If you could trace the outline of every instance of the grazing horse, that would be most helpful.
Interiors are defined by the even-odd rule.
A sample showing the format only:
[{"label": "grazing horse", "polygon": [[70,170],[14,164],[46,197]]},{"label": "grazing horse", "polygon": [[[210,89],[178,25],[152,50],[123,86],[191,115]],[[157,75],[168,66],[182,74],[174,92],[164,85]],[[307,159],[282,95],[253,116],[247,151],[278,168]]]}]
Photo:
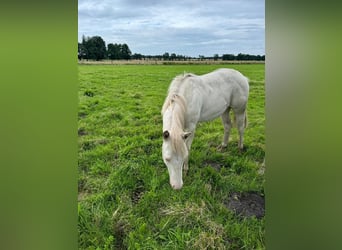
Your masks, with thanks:
[{"label": "grazing horse", "polygon": [[197,123],[199,122],[212,120],[221,116],[224,128],[224,132],[223,141],[220,147],[223,148],[227,147],[231,127],[230,110],[233,110],[239,135],[239,141],[238,146],[241,151],[243,148],[243,138],[244,130],[247,124],[247,118],[246,109],[249,92],[249,88],[248,79],[239,72],[233,69],[219,69],[210,73],[199,76],[194,74],[187,73],[175,77],[169,86],[168,93],[162,108],[163,124],[163,135],[162,154],[163,160],[168,169],[170,180],[170,184],[173,189],[180,189],[183,185],[182,174],[182,170],[188,171],[188,164],[189,154]]}]

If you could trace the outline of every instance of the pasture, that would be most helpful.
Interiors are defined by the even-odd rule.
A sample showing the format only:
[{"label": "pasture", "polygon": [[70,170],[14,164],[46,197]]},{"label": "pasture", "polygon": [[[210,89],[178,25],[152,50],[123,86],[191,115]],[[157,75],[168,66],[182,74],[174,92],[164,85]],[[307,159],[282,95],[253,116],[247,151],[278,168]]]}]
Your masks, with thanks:
[{"label": "pasture", "polygon": [[[265,249],[265,218],[262,213],[252,213],[254,208],[260,206],[256,200],[264,197],[265,121],[264,64],[229,64],[225,65],[79,65],[79,103],[78,120],[79,156],[78,169],[79,173],[78,190],[78,232],[80,249]],[[162,134],[162,122],[161,109],[170,83],[175,76],[185,72],[203,74],[222,67],[235,68],[250,79],[250,94],[247,108],[248,116],[248,126],[245,132],[244,142],[246,149],[241,154],[237,148],[238,138],[236,127],[232,129],[228,149],[222,152],[217,151],[217,147],[222,142],[223,126],[220,118],[210,122],[198,124],[190,154],[188,175],[183,178],[184,184],[182,190],[174,190],[170,187],[168,172],[161,156]],[[242,200],[247,197],[253,197],[243,204],[246,206],[241,209]]]}]

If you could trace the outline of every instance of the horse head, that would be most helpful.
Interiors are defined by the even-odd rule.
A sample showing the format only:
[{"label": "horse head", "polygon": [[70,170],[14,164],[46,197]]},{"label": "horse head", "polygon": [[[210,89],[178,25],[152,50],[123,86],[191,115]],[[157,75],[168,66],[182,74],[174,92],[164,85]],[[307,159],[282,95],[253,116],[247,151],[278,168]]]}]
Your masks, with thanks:
[{"label": "horse head", "polygon": [[179,134],[175,131],[164,130],[163,135],[162,154],[163,160],[168,169],[170,181],[170,184],[173,189],[181,189],[183,185],[182,174],[184,164],[187,164],[188,156],[189,153],[185,141],[191,133],[181,131]]}]

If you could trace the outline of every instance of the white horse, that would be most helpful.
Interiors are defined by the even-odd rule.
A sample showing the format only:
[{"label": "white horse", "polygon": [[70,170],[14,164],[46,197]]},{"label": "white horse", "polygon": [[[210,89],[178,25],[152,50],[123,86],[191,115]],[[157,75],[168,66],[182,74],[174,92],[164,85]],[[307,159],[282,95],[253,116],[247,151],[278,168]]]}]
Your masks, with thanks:
[{"label": "white horse", "polygon": [[198,122],[211,120],[221,116],[224,128],[224,132],[223,141],[220,147],[223,148],[227,147],[231,127],[230,110],[233,110],[239,134],[239,141],[238,146],[241,151],[243,147],[243,138],[244,130],[247,124],[246,108],[249,94],[249,88],[248,79],[239,72],[233,69],[219,69],[210,73],[199,76],[189,73],[175,77],[171,83],[161,112],[163,117],[163,137],[162,154],[163,160],[168,169],[170,180],[170,184],[173,189],[180,189],[183,185],[182,174],[182,170],[188,171],[188,164],[189,154],[195,131]]}]

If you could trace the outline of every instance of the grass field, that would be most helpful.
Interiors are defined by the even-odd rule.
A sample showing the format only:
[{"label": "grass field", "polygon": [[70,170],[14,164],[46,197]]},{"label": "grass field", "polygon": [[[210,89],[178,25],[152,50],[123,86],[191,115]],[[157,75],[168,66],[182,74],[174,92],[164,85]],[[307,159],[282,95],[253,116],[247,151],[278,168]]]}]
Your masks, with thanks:
[{"label": "grass field", "polygon": [[[264,113],[264,64],[240,64],[238,65],[79,65],[79,110],[78,131],[79,137],[78,228],[80,249],[265,249],[265,218],[249,217],[238,215],[228,208],[227,204],[233,193],[252,192],[264,195],[265,120]],[[173,77],[186,71],[201,75],[221,67],[236,68],[250,79],[250,94],[248,106],[248,115],[249,125],[245,132],[245,152],[239,153],[237,147],[238,136],[236,128],[232,129],[229,147],[225,152],[219,152],[216,148],[221,142],[223,134],[223,127],[220,119],[198,125],[190,154],[188,175],[183,179],[184,185],[181,190],[175,191],[170,187],[167,169],[161,158],[162,132],[162,118],[160,112],[169,85]]]}]

